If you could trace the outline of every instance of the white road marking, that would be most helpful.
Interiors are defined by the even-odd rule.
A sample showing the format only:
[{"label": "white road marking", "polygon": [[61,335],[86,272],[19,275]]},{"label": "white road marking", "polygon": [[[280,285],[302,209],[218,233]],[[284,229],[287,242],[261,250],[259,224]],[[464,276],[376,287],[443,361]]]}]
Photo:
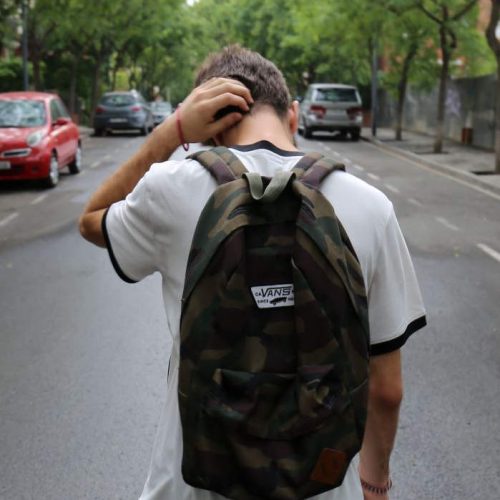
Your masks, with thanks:
[{"label": "white road marking", "polygon": [[482,243],[477,243],[479,244],[475,245],[491,257],[500,262],[500,253],[493,249],[487,245]]},{"label": "white road marking", "polygon": [[408,202],[414,205],[419,207],[423,207],[424,206],[421,202],[414,198],[408,198]]},{"label": "white road marking", "polygon": [[439,222],[446,227],[454,231],[459,231],[460,229],[456,226],[452,224],[444,218],[442,217],[435,217],[435,220]]},{"label": "white road marking", "polygon": [[357,170],[362,171],[366,170],[361,166],[357,164],[352,164],[351,166]]},{"label": "white road marking", "polygon": [[338,151],[333,151],[333,154],[336,156],[340,157],[341,156],[340,153],[336,152]]},{"label": "white road marking", "polygon": [[14,212],[12,213],[0,221],[0,227],[1,227],[5,226],[19,215],[17,212]]},{"label": "white road marking", "polygon": [[395,187],[390,184],[384,183],[385,187],[392,192],[398,194],[400,193],[400,191],[399,189]]},{"label": "white road marking", "polygon": [[344,163],[348,164],[352,163],[350,159],[348,158],[343,157],[342,160]]},{"label": "white road marking", "polygon": [[106,155],[100,160],[103,162],[107,161],[111,159],[111,156],[110,155]]},{"label": "white road marking", "polygon": [[85,171],[80,172],[79,177],[81,177],[87,174],[87,170],[83,170]]},{"label": "white road marking", "polygon": [[41,202],[48,197],[48,193],[45,193],[41,195],[34,199],[30,202],[31,205],[35,205]]},{"label": "white road marking", "polygon": [[91,169],[97,168],[101,163],[100,161],[95,161],[97,162],[92,163],[90,166]]},{"label": "white road marking", "polygon": [[378,181],[379,179],[380,181],[380,177],[372,173],[368,173],[367,176],[374,180]]}]

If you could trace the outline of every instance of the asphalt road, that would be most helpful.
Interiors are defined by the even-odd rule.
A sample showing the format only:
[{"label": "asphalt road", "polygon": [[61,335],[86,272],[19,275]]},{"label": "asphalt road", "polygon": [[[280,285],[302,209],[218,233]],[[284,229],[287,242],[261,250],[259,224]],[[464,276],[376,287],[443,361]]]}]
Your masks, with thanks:
[{"label": "asphalt road", "polygon": [[[78,235],[75,221],[91,191],[139,146],[143,139],[125,135],[88,139],[84,145],[84,171],[78,176],[63,176],[56,190],[44,191],[29,185],[0,187],[0,498],[5,500],[130,499],[138,497],[146,476],[151,448],[164,396],[169,344],[162,330],[164,319],[158,275],[135,285],[126,285],[114,274],[105,252],[86,243]],[[429,326],[413,336],[404,348],[405,395],[396,449],[393,456],[394,500],[480,499],[497,500],[500,489],[500,390],[499,386],[500,330],[500,199],[378,149],[369,143],[341,141],[325,136],[309,141],[299,138],[299,145],[305,150],[316,149],[345,161],[349,171],[384,191],[393,202],[412,254],[428,311]]]}]

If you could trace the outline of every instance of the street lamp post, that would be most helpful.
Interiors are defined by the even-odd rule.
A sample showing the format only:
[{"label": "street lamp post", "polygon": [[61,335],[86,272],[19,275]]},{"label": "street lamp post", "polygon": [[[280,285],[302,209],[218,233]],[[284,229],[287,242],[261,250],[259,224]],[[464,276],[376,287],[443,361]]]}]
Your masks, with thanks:
[{"label": "street lamp post", "polygon": [[29,85],[28,70],[28,9],[27,0],[22,0],[22,21],[23,25],[22,40],[23,69],[23,87],[25,91],[28,90]]}]

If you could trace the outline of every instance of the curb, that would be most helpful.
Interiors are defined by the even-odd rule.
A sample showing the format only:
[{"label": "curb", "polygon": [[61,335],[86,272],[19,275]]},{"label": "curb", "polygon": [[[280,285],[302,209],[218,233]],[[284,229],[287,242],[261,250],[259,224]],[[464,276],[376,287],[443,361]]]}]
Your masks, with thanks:
[{"label": "curb", "polygon": [[462,171],[447,165],[426,159],[422,159],[419,155],[396,147],[390,146],[378,139],[369,137],[361,136],[362,140],[370,143],[382,149],[401,155],[414,162],[421,165],[438,171],[448,176],[456,178],[473,185],[498,196],[500,196],[500,186],[496,186],[484,181],[479,177],[469,172]]}]

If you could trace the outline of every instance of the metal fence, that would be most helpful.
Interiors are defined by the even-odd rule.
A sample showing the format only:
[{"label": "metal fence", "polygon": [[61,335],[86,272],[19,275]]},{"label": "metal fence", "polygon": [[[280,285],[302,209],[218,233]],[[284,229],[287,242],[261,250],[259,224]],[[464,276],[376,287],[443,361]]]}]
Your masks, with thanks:
[{"label": "metal fence", "polygon": [[[495,117],[496,75],[489,75],[482,77],[474,78],[454,79],[449,81],[446,100],[445,117],[445,136],[450,139],[461,141],[468,136],[474,146],[490,149],[494,149]],[[438,86],[430,93],[420,92],[410,88],[406,97],[404,113],[404,128],[432,135],[435,133],[438,93]],[[379,111],[379,123],[384,126],[394,126],[396,118],[396,100],[387,94],[381,96]],[[464,135],[465,129],[469,129],[469,133]]]}]

